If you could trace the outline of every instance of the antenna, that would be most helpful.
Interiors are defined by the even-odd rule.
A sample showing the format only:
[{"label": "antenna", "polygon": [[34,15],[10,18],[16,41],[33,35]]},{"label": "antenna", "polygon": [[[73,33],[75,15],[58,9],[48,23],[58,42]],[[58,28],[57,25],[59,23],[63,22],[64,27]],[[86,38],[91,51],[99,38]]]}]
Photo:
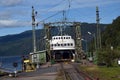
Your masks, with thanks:
[{"label": "antenna", "polygon": [[63,12],[63,21],[66,21],[67,17],[66,19],[66,13],[65,15],[66,11],[64,9]]}]

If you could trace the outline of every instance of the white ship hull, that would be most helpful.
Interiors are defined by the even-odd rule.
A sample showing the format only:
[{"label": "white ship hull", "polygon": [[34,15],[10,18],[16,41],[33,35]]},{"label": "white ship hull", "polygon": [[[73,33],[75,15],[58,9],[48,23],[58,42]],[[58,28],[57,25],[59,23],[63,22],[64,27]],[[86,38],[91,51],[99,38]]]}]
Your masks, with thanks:
[{"label": "white ship hull", "polygon": [[73,62],[75,58],[74,54],[75,56],[75,43],[73,39],[72,40],[71,36],[66,35],[64,36],[53,36],[51,41],[50,39],[50,48],[52,56],[53,59],[57,61],[71,60],[70,61],[72,60]]}]

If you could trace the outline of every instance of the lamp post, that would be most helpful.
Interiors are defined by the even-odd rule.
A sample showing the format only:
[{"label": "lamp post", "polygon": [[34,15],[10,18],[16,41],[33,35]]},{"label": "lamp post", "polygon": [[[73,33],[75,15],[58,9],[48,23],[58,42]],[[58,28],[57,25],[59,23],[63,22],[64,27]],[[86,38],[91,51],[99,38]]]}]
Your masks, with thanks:
[{"label": "lamp post", "polygon": [[86,54],[88,57],[88,47],[87,40],[83,39],[80,39],[85,42],[85,46],[86,50],[85,48]]},{"label": "lamp post", "polygon": [[94,48],[93,59],[95,60],[96,59],[97,61],[97,51],[96,42],[96,38],[95,33],[93,34],[90,32],[87,33],[92,36],[93,36],[94,40]]},{"label": "lamp post", "polygon": [[94,37],[94,48],[96,52],[96,38],[95,33],[93,34],[90,32],[88,32],[88,34]]}]

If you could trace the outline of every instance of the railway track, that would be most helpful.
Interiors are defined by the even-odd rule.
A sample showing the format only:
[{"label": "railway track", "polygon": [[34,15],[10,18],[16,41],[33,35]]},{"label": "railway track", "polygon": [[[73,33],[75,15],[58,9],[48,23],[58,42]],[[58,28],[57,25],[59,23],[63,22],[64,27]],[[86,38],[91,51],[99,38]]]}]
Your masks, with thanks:
[{"label": "railway track", "polygon": [[72,69],[66,69],[65,71],[67,75],[68,75],[70,80],[85,80],[76,70],[71,68]]},{"label": "railway track", "polygon": [[81,71],[79,69],[78,65],[73,63],[68,64],[60,63],[62,72],[63,74],[64,80],[95,80],[93,79],[89,76]]}]

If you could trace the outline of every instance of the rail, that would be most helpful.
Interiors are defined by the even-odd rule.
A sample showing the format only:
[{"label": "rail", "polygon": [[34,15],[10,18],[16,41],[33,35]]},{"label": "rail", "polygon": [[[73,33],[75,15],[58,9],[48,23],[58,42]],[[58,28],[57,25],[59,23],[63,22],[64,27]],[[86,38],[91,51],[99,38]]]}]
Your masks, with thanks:
[{"label": "rail", "polygon": [[98,80],[100,79],[96,79],[90,76],[84,72],[80,70],[79,65],[80,64],[75,63],[63,64],[65,63],[60,63],[61,67],[61,71],[63,75],[64,80]]},{"label": "rail", "polygon": [[63,68],[63,63],[60,63],[61,67],[61,68],[63,75],[64,80],[67,80],[67,78],[64,67]]},{"label": "rail", "polygon": [[[71,64],[72,63],[67,64],[61,63],[61,68],[64,80],[85,80],[76,70]],[[63,66],[63,64],[64,64],[64,65]]]},{"label": "rail", "polygon": [[86,80],[82,77],[84,76],[82,76],[73,68],[69,68],[71,69],[66,69],[65,71],[68,76],[69,76],[69,80]]},{"label": "rail", "polygon": [[74,67],[78,74],[79,73],[82,77],[83,75],[84,80],[97,80],[93,78],[79,69],[79,66],[75,64],[73,64]]}]

